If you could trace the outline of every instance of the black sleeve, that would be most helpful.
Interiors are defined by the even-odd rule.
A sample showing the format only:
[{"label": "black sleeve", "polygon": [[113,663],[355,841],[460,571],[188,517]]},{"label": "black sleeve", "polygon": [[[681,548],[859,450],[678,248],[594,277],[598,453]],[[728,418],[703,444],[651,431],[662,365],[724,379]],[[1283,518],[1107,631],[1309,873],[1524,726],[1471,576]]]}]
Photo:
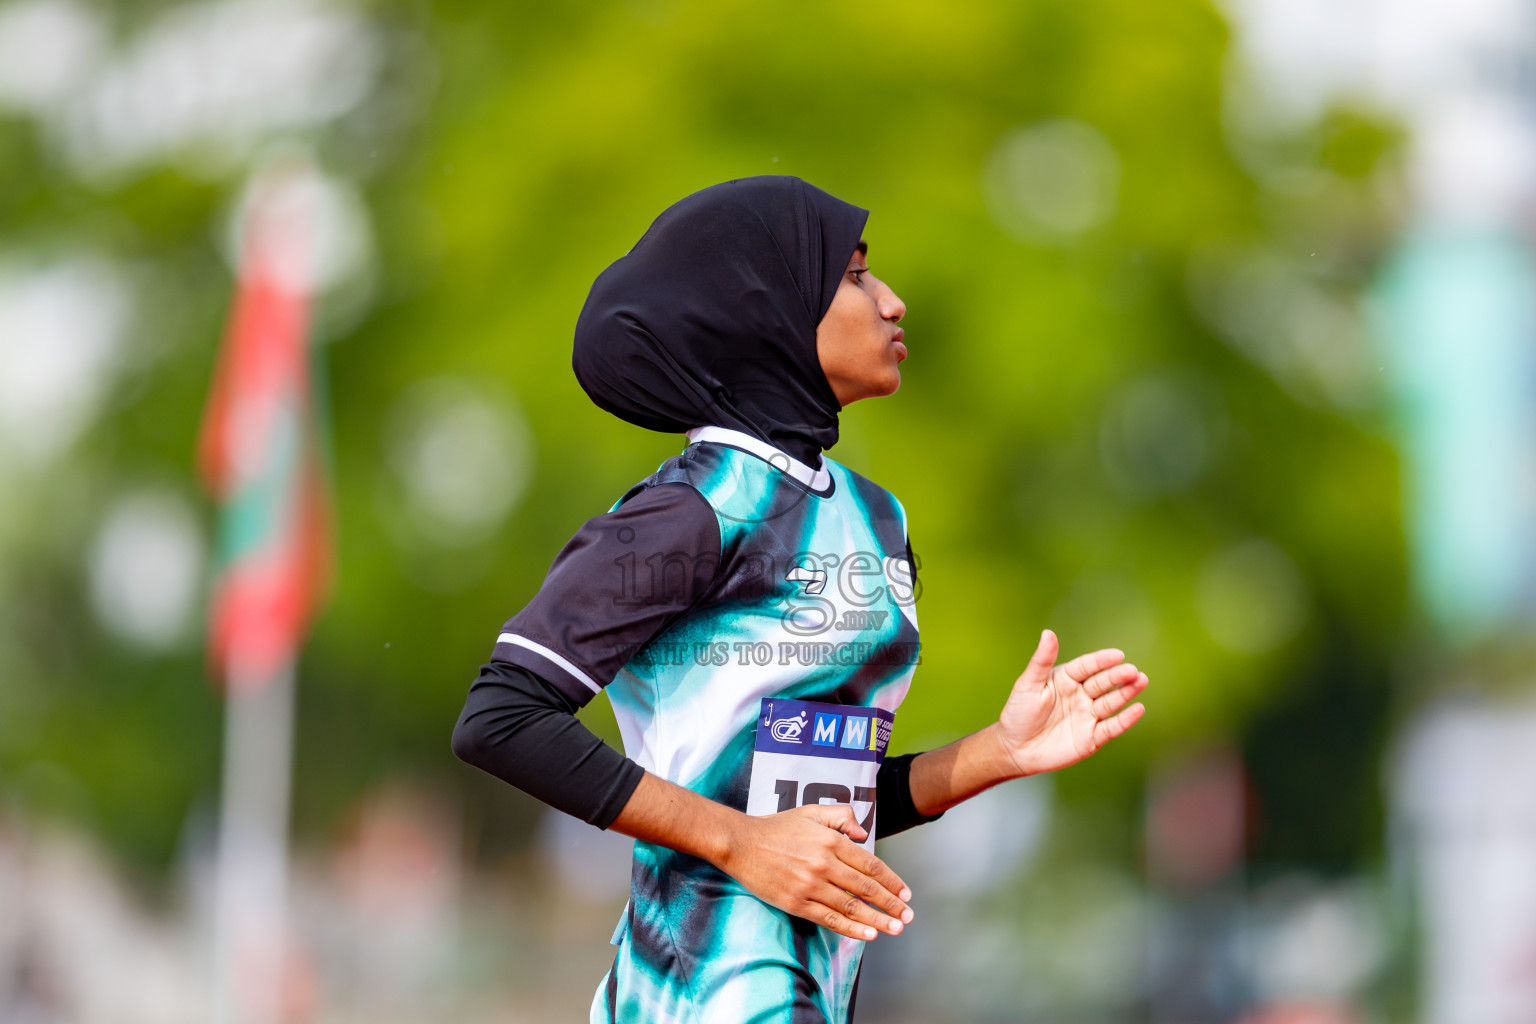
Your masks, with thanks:
[{"label": "black sleeve", "polygon": [[618,815],[644,775],[640,766],[600,740],[573,716],[578,705],[557,688],[516,665],[494,661],[483,666],[469,693],[451,742],[456,756],[558,809],[605,830]]},{"label": "black sleeve", "polygon": [[632,654],[700,599],[714,581],[719,562],[720,530],[712,507],[688,484],[666,483],[631,494],[618,509],[587,521],[559,554],[536,596],[501,629],[491,659],[472,685],[451,742],[455,755],[550,805],[606,829],[618,815],[643,776],[643,768],[602,742],[573,716],[608,683]]},{"label": "black sleeve", "polygon": [[921,824],[937,820],[944,812],[931,816],[924,816],[916,808],[910,792],[910,764],[919,755],[914,753],[884,758],[877,776],[876,819],[877,838],[887,838]]},{"label": "black sleeve", "polygon": [[700,599],[712,584],[719,570],[721,536],[718,519],[703,495],[686,483],[662,483],[636,493],[615,510],[587,521],[557,556],[543,584],[528,605],[506,623],[498,637],[491,659],[518,665],[547,680],[582,707],[607,685],[632,655]]}]

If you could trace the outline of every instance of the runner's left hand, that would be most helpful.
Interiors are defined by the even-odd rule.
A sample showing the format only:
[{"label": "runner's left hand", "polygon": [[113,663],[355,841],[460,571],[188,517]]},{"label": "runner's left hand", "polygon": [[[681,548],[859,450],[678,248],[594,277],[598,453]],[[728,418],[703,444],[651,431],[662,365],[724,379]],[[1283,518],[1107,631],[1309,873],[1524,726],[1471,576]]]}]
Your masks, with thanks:
[{"label": "runner's left hand", "polygon": [[1142,716],[1146,708],[1141,703],[1129,703],[1148,686],[1148,678],[1133,665],[1124,662],[1125,654],[1118,649],[1106,649],[1083,655],[1059,666],[1054,665],[1059,645],[1054,632],[1045,629],[1031,662],[1017,679],[1000,716],[997,731],[1007,755],[1022,775],[1057,770],[1080,761],[1130,729]]}]

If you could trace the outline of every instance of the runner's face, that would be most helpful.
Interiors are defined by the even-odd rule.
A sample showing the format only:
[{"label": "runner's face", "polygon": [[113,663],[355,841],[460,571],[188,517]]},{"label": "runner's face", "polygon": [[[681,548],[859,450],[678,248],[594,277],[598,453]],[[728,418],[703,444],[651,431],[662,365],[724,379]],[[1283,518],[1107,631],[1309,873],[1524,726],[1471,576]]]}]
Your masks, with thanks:
[{"label": "runner's face", "polygon": [[904,304],[888,286],[869,271],[865,252],[854,252],[831,305],[817,329],[817,347],[820,364],[841,406],[860,399],[894,393],[900,385],[899,363],[907,357],[903,331],[897,324],[907,312]]}]

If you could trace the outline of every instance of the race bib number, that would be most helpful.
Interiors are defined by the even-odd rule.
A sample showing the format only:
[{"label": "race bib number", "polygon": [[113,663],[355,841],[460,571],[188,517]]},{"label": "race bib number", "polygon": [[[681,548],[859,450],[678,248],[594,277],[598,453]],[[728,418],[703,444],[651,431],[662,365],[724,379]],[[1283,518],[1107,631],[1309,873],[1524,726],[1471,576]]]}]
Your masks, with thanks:
[{"label": "race bib number", "polygon": [[757,726],[746,814],[767,815],[810,804],[849,804],[869,834],[863,845],[873,848],[875,836],[875,811],[877,776],[893,729],[894,713],[877,708],[764,697]]}]

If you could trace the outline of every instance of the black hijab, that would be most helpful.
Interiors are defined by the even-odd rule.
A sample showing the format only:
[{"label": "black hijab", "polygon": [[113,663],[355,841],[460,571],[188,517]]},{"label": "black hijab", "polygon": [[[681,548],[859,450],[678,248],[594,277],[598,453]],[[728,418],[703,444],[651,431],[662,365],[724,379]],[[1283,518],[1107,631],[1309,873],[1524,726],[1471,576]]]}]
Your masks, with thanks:
[{"label": "black hijab", "polygon": [[677,433],[707,424],[750,433],[815,468],[821,451],[837,443],[840,406],[819,364],[815,330],[829,307],[860,238],[868,213],[792,176],[760,176],[724,182],[688,196],[662,213],[630,252],[606,269],[595,281],[577,323],[572,367],[582,387],[597,405],[627,421],[649,429]]}]

